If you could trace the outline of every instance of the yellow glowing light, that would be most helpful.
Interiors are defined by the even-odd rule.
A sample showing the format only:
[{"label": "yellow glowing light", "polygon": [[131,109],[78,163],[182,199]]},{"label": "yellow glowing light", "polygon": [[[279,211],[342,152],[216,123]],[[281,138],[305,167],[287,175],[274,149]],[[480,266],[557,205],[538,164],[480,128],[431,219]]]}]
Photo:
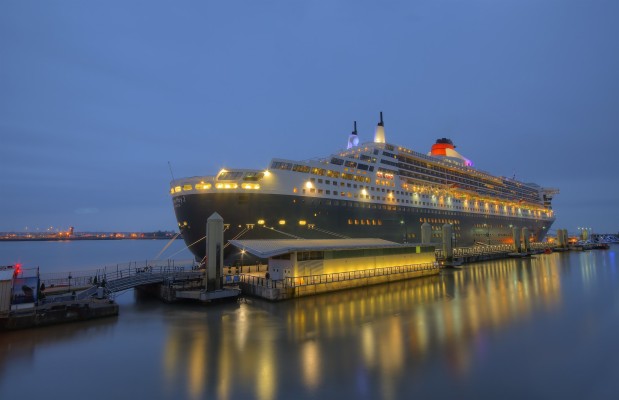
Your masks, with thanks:
[{"label": "yellow glowing light", "polygon": [[366,189],[362,189],[361,194],[363,195],[367,195],[367,190]]},{"label": "yellow glowing light", "polygon": [[255,189],[259,189],[260,187],[260,185],[258,184],[244,183],[242,186],[243,189],[248,189],[250,190]]},{"label": "yellow glowing light", "polygon": [[265,224],[265,220],[261,219],[257,221],[258,225],[263,225]]},{"label": "yellow glowing light", "polygon": [[183,190],[188,191],[193,189],[192,185],[188,184],[184,184],[186,185],[183,185]]},{"label": "yellow glowing light", "polygon": [[174,189],[175,192],[177,193],[181,191],[182,190],[181,186],[176,186]]},{"label": "yellow glowing light", "polygon": [[304,226],[308,223],[304,220],[300,220],[299,223],[299,225]]},{"label": "yellow glowing light", "polygon": [[286,221],[284,220],[279,220],[279,225],[285,225],[286,223]]},{"label": "yellow glowing light", "polygon": [[269,170],[265,170],[264,175],[265,177],[269,177],[271,174]]},{"label": "yellow glowing light", "polygon": [[174,188],[171,188],[170,190],[170,194],[173,194],[174,192]]},{"label": "yellow glowing light", "polygon": [[305,187],[308,189],[314,188],[313,187],[313,186],[312,182],[309,181],[305,183]]}]

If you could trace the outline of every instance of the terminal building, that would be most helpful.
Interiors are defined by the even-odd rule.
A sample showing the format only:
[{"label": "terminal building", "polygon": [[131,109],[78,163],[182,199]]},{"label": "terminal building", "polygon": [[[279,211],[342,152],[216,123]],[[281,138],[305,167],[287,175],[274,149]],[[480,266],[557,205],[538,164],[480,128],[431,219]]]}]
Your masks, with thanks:
[{"label": "terminal building", "polygon": [[258,240],[229,240],[232,245],[261,259],[268,259],[269,278],[276,281],[292,278],[378,269],[401,266],[431,264],[435,262],[435,245],[407,244],[401,244],[381,239],[369,238],[356,238],[354,239],[324,239],[308,240],[290,239]]}]

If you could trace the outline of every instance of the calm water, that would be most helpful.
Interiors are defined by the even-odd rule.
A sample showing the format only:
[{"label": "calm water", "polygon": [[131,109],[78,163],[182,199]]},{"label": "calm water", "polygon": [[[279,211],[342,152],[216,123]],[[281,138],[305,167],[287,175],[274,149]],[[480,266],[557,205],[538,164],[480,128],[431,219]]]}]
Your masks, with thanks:
[{"label": "calm water", "polygon": [[[528,260],[503,260],[467,266],[463,271],[447,271],[438,276],[278,303],[271,303],[249,298],[244,302],[215,305],[168,305],[127,292],[116,300],[122,305],[119,318],[0,334],[0,399],[77,398],[104,399],[140,398],[157,399],[249,398],[264,399],[299,398],[397,399],[404,398],[551,398],[598,399],[617,398],[619,391],[619,281],[616,245],[611,250],[544,255]],[[13,262],[16,257],[39,264],[42,269],[77,268],[86,263],[96,266],[154,257],[166,243],[162,241],[122,241],[118,242],[0,243],[1,264]],[[175,242],[169,254],[182,248],[182,241]],[[178,253],[177,258],[188,258],[188,253]]]}]

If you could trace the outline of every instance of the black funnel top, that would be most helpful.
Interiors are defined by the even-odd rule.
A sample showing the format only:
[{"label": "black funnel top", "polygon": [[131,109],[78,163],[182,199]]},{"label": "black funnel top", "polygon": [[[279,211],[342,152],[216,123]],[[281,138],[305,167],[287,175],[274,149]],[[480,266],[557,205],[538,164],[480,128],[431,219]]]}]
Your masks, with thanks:
[{"label": "black funnel top", "polygon": [[[445,138],[439,138],[441,139],[437,139],[436,142],[438,144],[448,144],[453,145],[453,143],[451,139]],[[455,145],[454,148],[456,147]]]},{"label": "black funnel top", "polygon": [[380,123],[379,121],[378,126],[384,126],[383,118],[383,114],[381,110],[380,115]]},{"label": "black funnel top", "polygon": [[357,135],[357,125],[355,120],[354,123],[354,130],[352,132],[353,135]]}]

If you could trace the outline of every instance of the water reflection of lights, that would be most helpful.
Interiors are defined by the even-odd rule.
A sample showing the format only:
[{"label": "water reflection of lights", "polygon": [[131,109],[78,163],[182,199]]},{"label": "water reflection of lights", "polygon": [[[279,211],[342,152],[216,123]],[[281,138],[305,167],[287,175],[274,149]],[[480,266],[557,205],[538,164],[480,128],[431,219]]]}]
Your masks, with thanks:
[{"label": "water reflection of lights", "polygon": [[584,252],[580,252],[579,255],[580,270],[582,275],[583,285],[585,289],[591,289],[593,284],[596,277],[596,269],[593,260],[594,254],[589,251]]},{"label": "water reflection of lights", "polygon": [[[295,380],[284,383],[309,393],[316,393],[341,361],[336,358],[346,355],[354,365],[352,373],[366,380],[378,379],[382,397],[395,396],[408,367],[420,368],[431,354],[441,356],[448,368],[458,376],[467,374],[473,357],[483,357],[483,348],[488,331],[502,329],[540,307],[556,307],[561,301],[557,254],[530,260],[507,260],[485,263],[437,276],[339,292],[274,304],[260,301],[237,305],[234,312],[226,312],[220,319],[192,327],[179,326],[170,333],[164,354],[165,371],[172,376],[185,373],[191,398],[202,397],[234,398],[242,394],[265,400],[280,397],[282,375]],[[343,341],[345,349],[340,350]]]},{"label": "water reflection of lights", "polygon": [[376,356],[375,347],[376,340],[375,339],[374,332],[369,324],[363,324],[361,330],[361,340],[362,352],[363,358],[365,363],[368,368],[373,368],[375,365],[375,360]]},{"label": "water reflection of lights", "polygon": [[259,350],[257,376],[257,398],[260,400],[268,400],[276,398],[276,390],[277,386],[276,383],[277,363],[275,358],[276,350],[273,345],[274,341],[272,340],[268,340],[264,342],[271,345],[264,346]]},{"label": "water reflection of lights", "polygon": [[317,344],[314,340],[310,340],[303,343],[301,351],[301,369],[303,378],[303,382],[308,389],[315,390],[319,386],[321,377],[320,376],[321,367],[320,364],[320,357],[321,355]]},{"label": "water reflection of lights", "polygon": [[249,324],[247,318],[247,306],[241,306],[237,312],[238,316],[238,320],[235,331],[237,349],[243,350],[247,341],[247,338],[249,330]]},{"label": "water reflection of lights", "polygon": [[200,398],[204,390],[204,377],[206,376],[208,364],[206,359],[207,351],[207,335],[197,335],[193,338],[192,351],[190,355],[188,374],[187,376],[188,382],[188,386],[191,398],[196,399]]}]

